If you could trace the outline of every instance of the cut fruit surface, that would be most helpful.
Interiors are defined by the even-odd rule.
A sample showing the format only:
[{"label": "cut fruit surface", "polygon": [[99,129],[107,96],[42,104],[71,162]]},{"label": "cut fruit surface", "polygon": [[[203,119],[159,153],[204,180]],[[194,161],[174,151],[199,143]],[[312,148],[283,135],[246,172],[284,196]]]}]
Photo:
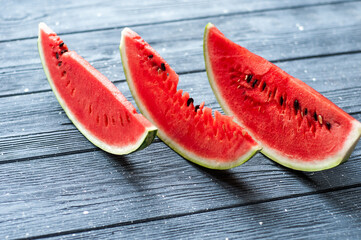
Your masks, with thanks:
[{"label": "cut fruit surface", "polygon": [[204,54],[207,72],[210,84],[221,106],[226,113],[235,117],[235,121],[245,128],[249,133],[262,147],[262,153],[280,164],[294,169],[308,171],[316,171],[334,167],[347,160],[361,135],[361,124],[356,120],[312,88],[300,80],[291,76],[270,62],[240,46],[228,39],[212,24],[207,24],[204,35]]},{"label": "cut fruit surface", "polygon": [[48,27],[44,23],[40,23],[39,28],[38,49],[43,67],[53,92],[69,118],[84,136],[94,144],[105,151],[115,154],[126,154],[145,147],[151,143],[155,136],[157,131],[156,127],[140,114],[136,113],[136,109],[132,105],[110,81],[76,53],[73,51],[69,51],[65,43]]},{"label": "cut fruit surface", "polygon": [[243,129],[233,122],[231,118],[223,115],[216,111],[213,118],[211,108],[204,107],[204,103],[194,106],[193,99],[189,97],[188,93],[181,90],[177,90],[178,80],[178,76],[157,52],[136,33],[128,28],[123,30],[120,48],[121,57],[128,84],[141,112],[158,128],[158,136],[169,146],[185,158],[191,161],[206,167],[216,169],[226,169],[240,165],[256,153],[260,149],[257,144]]}]

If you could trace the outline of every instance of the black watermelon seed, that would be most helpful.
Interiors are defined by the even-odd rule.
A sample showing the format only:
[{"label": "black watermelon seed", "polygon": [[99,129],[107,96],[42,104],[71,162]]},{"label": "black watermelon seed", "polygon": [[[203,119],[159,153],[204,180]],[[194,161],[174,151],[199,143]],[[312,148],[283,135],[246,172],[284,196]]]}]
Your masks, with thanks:
[{"label": "black watermelon seed", "polygon": [[187,106],[188,106],[192,103],[194,102],[193,98],[189,98],[187,101]]},{"label": "black watermelon seed", "polygon": [[56,58],[59,59],[59,55],[57,51],[56,54]]},{"label": "black watermelon seed", "polygon": [[59,44],[59,47],[63,47],[64,43],[65,42],[63,42]]},{"label": "black watermelon seed", "polygon": [[252,85],[252,88],[254,88],[258,81],[256,78]]},{"label": "black watermelon seed", "polygon": [[247,84],[248,83],[252,80],[253,76],[254,75],[247,75],[247,79],[246,77]]},{"label": "black watermelon seed", "polygon": [[147,57],[151,59],[153,58],[153,54],[152,54]]},{"label": "black watermelon seed", "polygon": [[315,121],[318,121],[317,113],[315,111],[313,116]]},{"label": "black watermelon seed", "polygon": [[280,105],[282,106],[284,101],[282,95],[280,98]]},{"label": "black watermelon seed", "polygon": [[58,61],[58,66],[61,66],[62,62],[61,60],[59,63]]},{"label": "black watermelon seed", "polygon": [[329,131],[331,128],[331,124],[328,122],[326,122],[326,126]]},{"label": "black watermelon seed", "polygon": [[308,113],[308,109],[306,107],[304,110],[304,115],[307,115]]},{"label": "black watermelon seed", "polygon": [[296,111],[296,113],[299,109],[299,103],[297,99],[294,101],[294,107]]},{"label": "black watermelon seed", "polygon": [[161,63],[161,70],[165,71],[166,69],[165,64],[163,63]]},{"label": "black watermelon seed", "polygon": [[62,54],[66,52],[68,52],[68,50],[61,50],[61,54]]},{"label": "black watermelon seed", "polygon": [[197,112],[197,111],[200,107],[200,105],[196,105],[195,108],[195,112]]},{"label": "black watermelon seed", "polygon": [[262,90],[263,92],[266,87],[266,83],[264,81],[262,88]]}]

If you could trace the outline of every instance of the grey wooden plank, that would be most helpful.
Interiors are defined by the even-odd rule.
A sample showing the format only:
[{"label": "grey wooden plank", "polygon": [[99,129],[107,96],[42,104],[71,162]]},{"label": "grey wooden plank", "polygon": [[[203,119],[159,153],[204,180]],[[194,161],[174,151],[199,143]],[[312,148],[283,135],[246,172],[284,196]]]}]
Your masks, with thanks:
[{"label": "grey wooden plank", "polygon": [[[355,87],[360,86],[358,78],[361,74],[359,68],[361,60],[361,54],[343,54],[345,55],[299,60],[295,61],[277,62],[277,65],[292,75],[302,80],[319,91],[329,91],[335,89],[341,89],[347,87]],[[3,83],[0,87],[0,99],[4,97],[25,94],[29,94],[47,91],[51,91],[45,75],[43,69],[37,69],[22,72],[17,71],[13,73],[0,74],[0,82]],[[93,63],[94,67],[104,74],[128,95],[128,88],[119,83],[126,80],[122,68],[121,62],[105,64],[108,61],[102,61]],[[205,69],[199,71],[201,75],[189,75],[202,85],[207,85]],[[196,69],[192,68],[187,71],[180,72],[180,79],[185,78],[188,73],[194,71],[198,72]],[[172,68],[177,69],[178,64],[172,59],[173,63]],[[199,55],[199,61],[204,61],[200,57]]]},{"label": "grey wooden plank", "polygon": [[[89,230],[98,227],[121,223],[128,226],[137,221],[145,222],[154,219],[163,219],[226,208],[232,208],[254,204],[258,202],[276,201],[282,198],[293,198],[294,203],[302,195],[316,194],[320,191],[331,191],[360,184],[361,150],[359,146],[351,161],[336,168],[322,172],[304,173],[285,169],[266,159],[260,154],[242,166],[228,171],[218,171],[206,169],[191,164],[160,143],[156,143],[143,150],[124,157],[111,155],[101,151],[55,157],[24,162],[15,162],[2,165],[0,179],[0,217],[0,237],[16,238],[50,234],[69,231]],[[322,204],[328,208],[338,208],[333,204],[325,200],[312,202],[312,204]],[[312,214],[318,208],[310,208],[304,214]],[[252,218],[253,212],[238,217]],[[203,220],[210,225],[210,219]],[[358,190],[353,194],[358,197]],[[357,203],[355,207],[359,210]]]},{"label": "grey wooden plank", "polygon": [[[356,51],[361,51],[361,44],[358,40],[361,36],[361,32],[359,26],[361,22],[361,3],[347,3],[334,6],[323,6],[293,10],[286,10],[253,14],[247,18],[243,16],[222,17],[163,24],[151,26],[140,26],[135,28],[168,62],[178,72],[186,72],[204,70],[204,65],[202,44],[203,30],[206,23],[211,20],[231,39],[270,60],[276,60],[292,58],[299,58],[325,54],[335,54]],[[7,94],[22,94],[26,91],[31,92],[49,89],[48,84],[44,84],[45,76],[42,72],[35,39],[26,40],[0,44],[7,49],[16,49],[12,51],[0,51],[0,59],[8,59],[0,63],[0,81],[5,84],[0,85],[0,95]],[[69,47],[75,50],[104,74],[112,80],[124,79],[118,48],[120,36],[120,29],[92,33],[88,32],[63,36]],[[304,30],[300,32],[298,24],[302,24]],[[19,49],[24,49],[22,53]]]},{"label": "grey wooden plank", "polygon": [[130,25],[150,24],[158,22],[177,21],[191,18],[202,18],[212,15],[232,15],[239,12],[244,13],[255,11],[265,11],[280,8],[296,8],[309,5],[331,4],[341,2],[336,0],[319,0],[315,1],[311,0],[298,1],[284,0],[278,1],[264,0],[260,1],[232,0],[223,1],[221,5],[218,1],[188,1],[184,0],[178,1],[167,1],[163,0],[149,1],[103,1],[95,0],[83,2],[77,2],[66,0],[60,1],[2,1],[2,7],[0,11],[0,41],[6,41],[34,37],[37,35],[37,26],[40,21],[45,21],[52,25],[56,25],[56,30],[63,33],[82,31],[93,31],[97,29],[107,29]]},{"label": "grey wooden plank", "polygon": [[[361,227],[360,223],[361,215],[361,201],[359,197],[361,193],[361,186],[357,188],[333,192],[329,192],[276,201],[262,203],[215,211],[207,211],[195,214],[145,222],[139,222],[127,225],[114,225],[104,229],[90,230],[80,233],[75,231],[68,234],[55,234],[54,238],[69,239],[115,239],[119,238],[136,239],[336,239],[361,239]],[[49,239],[53,239],[50,234]]]},{"label": "grey wooden plank", "polygon": [[[95,148],[73,126],[57,102],[52,92],[39,93],[0,98],[0,150],[1,154],[0,161],[10,161],[16,159],[22,159],[38,157],[45,155],[63,154],[67,152],[80,152]],[[353,54],[355,55],[338,56],[316,59],[308,59],[279,63],[278,65],[293,75],[302,79],[307,83],[322,93],[332,101],[360,121],[361,103],[359,99],[361,92],[360,78],[361,70],[358,66],[361,54]],[[197,73],[181,75],[179,88],[189,92],[197,104],[206,101],[206,105],[216,110],[221,110],[210,88],[205,71]],[[127,86],[126,82],[122,81],[115,84],[131,102],[135,105],[134,101]],[[44,84],[48,85],[44,78]]]}]

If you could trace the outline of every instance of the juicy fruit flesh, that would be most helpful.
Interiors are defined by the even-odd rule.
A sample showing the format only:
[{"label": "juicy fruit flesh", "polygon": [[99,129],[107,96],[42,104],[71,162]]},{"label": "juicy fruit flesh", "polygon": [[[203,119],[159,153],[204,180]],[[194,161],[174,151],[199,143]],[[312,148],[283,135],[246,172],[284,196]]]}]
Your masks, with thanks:
[{"label": "juicy fruit flesh", "polygon": [[235,161],[242,156],[249,154],[251,150],[252,156],[257,148],[257,145],[248,134],[228,117],[216,112],[213,118],[211,108],[204,107],[204,102],[200,105],[195,106],[188,93],[181,90],[177,90],[178,76],[162,58],[138,35],[129,29],[123,30],[122,39],[121,51],[124,51],[126,56],[122,55],[123,63],[138,63],[136,64],[129,64],[125,67],[127,72],[127,80],[141,110],[159,129],[158,134],[164,141],[169,143],[172,147],[185,149],[186,153],[196,157],[205,158],[219,162],[230,162]]},{"label": "juicy fruit flesh", "polygon": [[[335,105],[313,89],[301,81],[289,75],[271,63],[227,39],[218,29],[211,25],[206,28],[205,47],[206,59],[210,73],[212,80],[213,88],[216,88],[217,96],[226,112],[235,116],[236,120],[250,132],[264,147],[264,151],[268,149],[276,149],[283,156],[292,161],[301,161],[312,162],[329,158],[343,150],[345,143],[349,144],[348,138],[354,129],[354,125],[359,125],[356,120]],[[353,141],[357,141],[357,135]]]},{"label": "juicy fruit flesh", "polygon": [[60,38],[47,27],[40,28],[40,37],[43,57],[46,64],[46,67],[51,79],[51,83],[60,97],[66,109],[75,119],[78,123],[100,141],[111,146],[126,147],[135,144],[141,144],[141,138],[145,138],[148,130],[155,129],[152,124],[139,114],[137,114],[135,109],[109,80],[95,69],[86,61],[79,56],[74,52],[70,51]]}]

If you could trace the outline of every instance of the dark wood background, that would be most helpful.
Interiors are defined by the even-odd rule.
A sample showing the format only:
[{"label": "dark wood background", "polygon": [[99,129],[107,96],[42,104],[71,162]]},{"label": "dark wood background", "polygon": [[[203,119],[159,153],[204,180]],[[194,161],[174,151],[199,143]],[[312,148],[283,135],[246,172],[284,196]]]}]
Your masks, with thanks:
[{"label": "dark wood background", "polygon": [[357,119],[361,119],[361,1],[311,0],[285,0],[165,1],[161,0],[149,1],[12,1],[0,0],[0,239],[93,239],[170,239],[354,239],[361,239],[361,144],[359,143],[348,162],[331,170],[309,173],[286,169],[259,154],[242,166],[226,171],[209,170],[190,163],[179,156],[158,139],[146,149],[124,156],[110,155],[96,148],[79,133],[64,113],[51,91],[40,63],[36,44],[38,23],[44,21],[59,34],[71,49],[76,51],[111,80],[133,104],[124,76],[118,49],[122,29],[127,26],[135,30],[158,51],[180,75],[180,87],[189,92],[196,102],[206,101],[206,106],[221,110],[209,86],[204,65],[202,43],[204,27],[210,21],[231,39],[273,62],[291,74],[309,84]]}]

